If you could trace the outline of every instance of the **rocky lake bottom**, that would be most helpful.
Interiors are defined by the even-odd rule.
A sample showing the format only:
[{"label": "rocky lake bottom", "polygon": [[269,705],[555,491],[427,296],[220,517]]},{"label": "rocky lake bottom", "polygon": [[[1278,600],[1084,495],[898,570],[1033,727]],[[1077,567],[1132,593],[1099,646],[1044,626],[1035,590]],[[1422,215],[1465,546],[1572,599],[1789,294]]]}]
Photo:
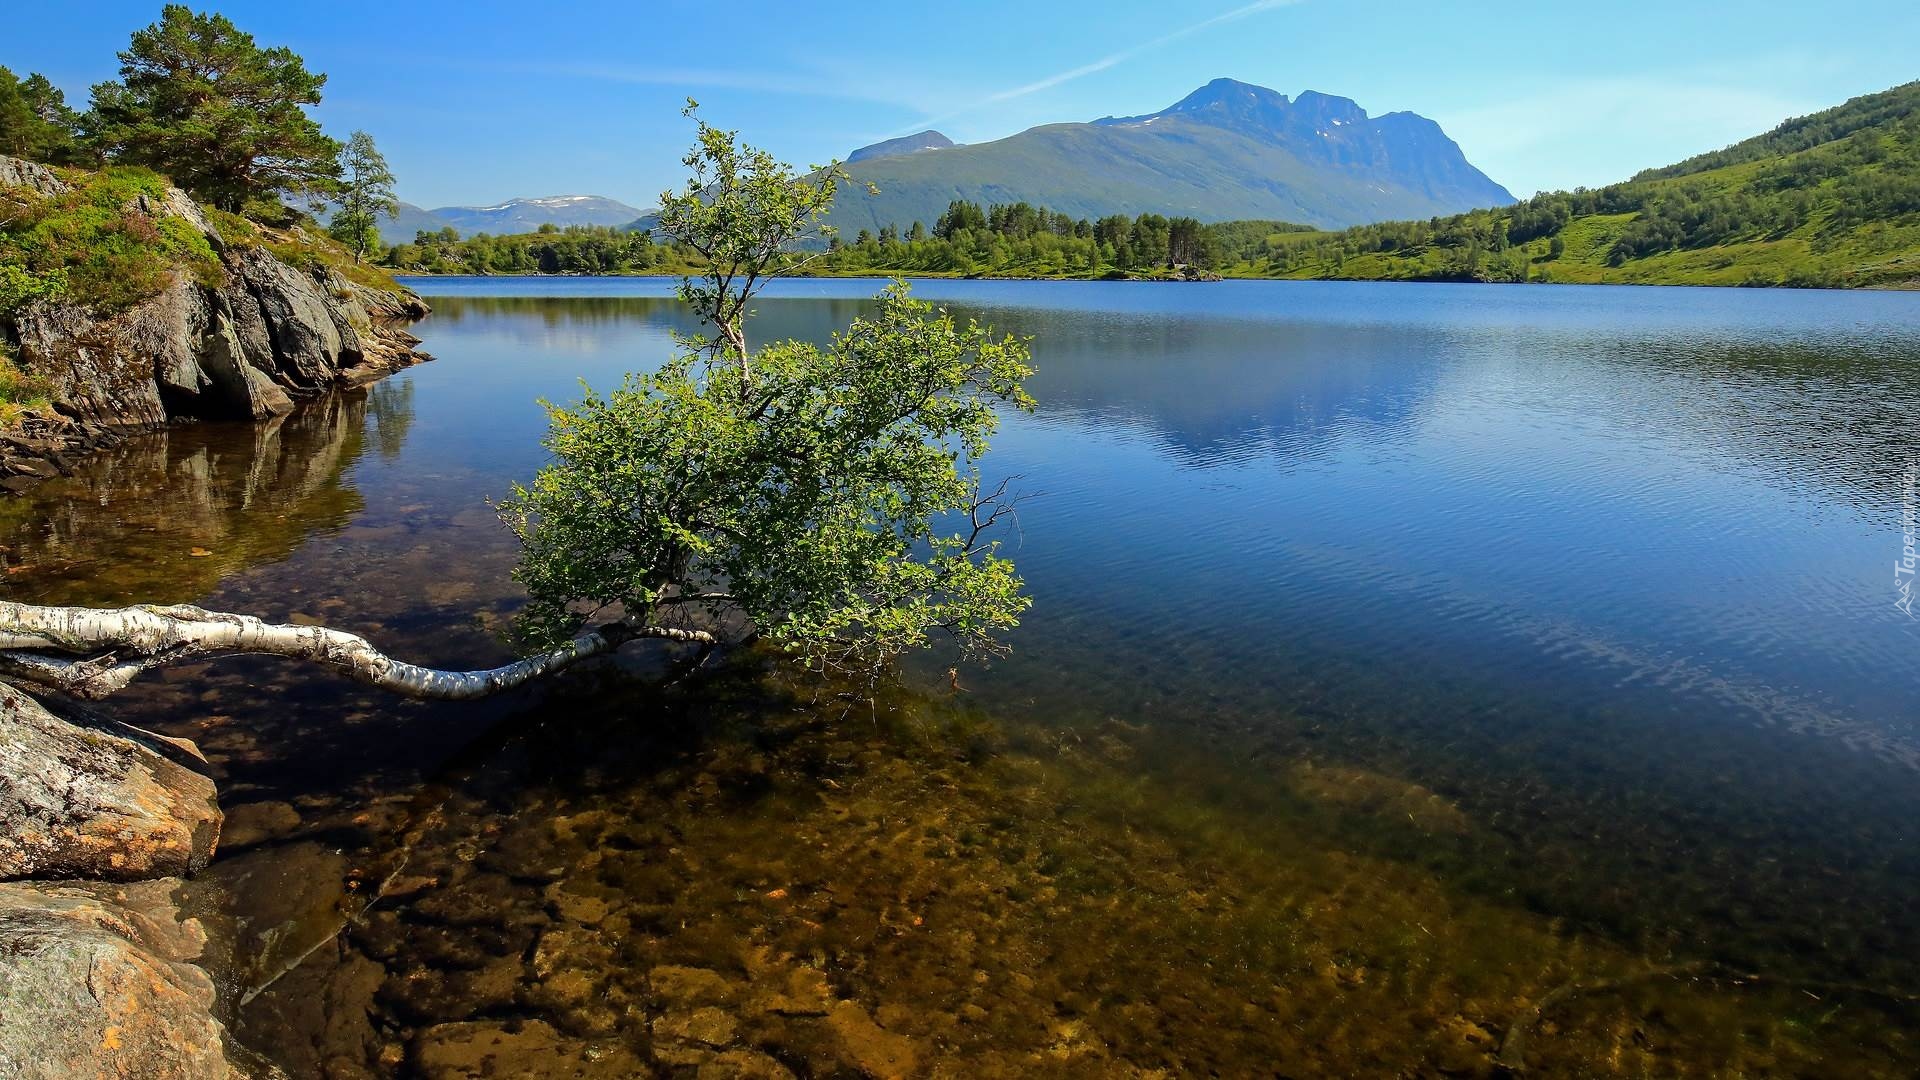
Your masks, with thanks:
[{"label": "rocky lake bottom", "polygon": [[[870,701],[750,649],[689,675],[648,648],[540,691],[476,705],[407,704],[298,665],[243,658],[169,669],[112,700],[116,716],[198,744],[211,759],[228,819],[219,857],[183,891],[210,934],[222,1010],[240,1041],[296,1077],[813,1077],[1495,1075],[1910,1076],[1920,1055],[1912,889],[1911,638],[1871,618],[1893,493],[1884,422],[1831,430],[1837,400],[1885,418],[1902,408],[1903,314],[1846,308],[1860,339],[1893,349],[1878,382],[1835,373],[1869,349],[1850,338],[1814,355],[1743,354],[1744,376],[1660,350],[1672,327],[1583,323],[1578,290],[1485,301],[1469,327],[1432,312],[1386,319],[1360,289],[1353,314],[1159,311],[1229,294],[1132,291],[1119,311],[1039,285],[997,284],[961,302],[1041,339],[1040,418],[1010,426],[999,452],[1044,495],[1023,509],[1018,550],[1037,604],[1010,660],[948,681],[937,657]],[[484,501],[538,462],[535,398],[620,368],[674,325],[668,301],[448,297],[419,329],[440,361],[263,425],[183,427],[109,450],[80,471],[4,504],[8,596],[45,602],[180,601],[353,629],[412,661],[467,668],[500,660],[514,551]],[[843,317],[850,299],[798,297],[768,305],[776,326],[803,337]],[[1663,391],[1618,409],[1627,380],[1593,357],[1625,339]],[[1214,387],[1194,375],[1272,340],[1276,381],[1240,369]],[[1691,356],[1759,346],[1690,310]],[[1709,551],[1729,587],[1690,586]],[[1684,411],[1655,433],[1635,408]],[[1532,390],[1571,403],[1542,416]],[[1764,439],[1739,418],[1773,416]]]}]

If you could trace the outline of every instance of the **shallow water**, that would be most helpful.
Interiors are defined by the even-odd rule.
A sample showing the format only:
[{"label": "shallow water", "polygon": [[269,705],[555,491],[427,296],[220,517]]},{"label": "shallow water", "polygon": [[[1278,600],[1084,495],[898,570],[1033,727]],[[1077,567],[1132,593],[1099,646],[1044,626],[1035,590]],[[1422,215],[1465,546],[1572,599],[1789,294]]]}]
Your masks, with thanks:
[{"label": "shallow water", "polygon": [[[299,1075],[454,1075],[484,1045],[558,1075],[784,1066],[804,1076],[914,1069],[936,1075],[1491,1074],[1504,1061],[1573,1075],[1910,1075],[1916,1068],[1920,801],[1920,626],[1894,607],[1903,499],[1920,432],[1920,296],[1905,294],[1291,283],[1177,284],[937,282],[918,292],[1035,341],[1037,414],[1009,419],[986,466],[1032,493],[1007,541],[1036,601],[1009,659],[948,685],[936,658],[880,704],[855,707],[755,656],[660,692],[661,656],[480,707],[397,704],[315,672],[239,659],[168,674],[116,706],[131,719],[197,738],[215,759],[240,827],[199,890],[236,954],[222,963],[232,1004],[289,969],[236,1014],[242,1036]],[[348,626],[421,661],[470,667],[505,655],[493,632],[514,608],[511,542],[484,504],[540,464],[538,405],[657,359],[688,320],[657,280],[426,279],[428,365],[269,426],[177,428],[6,505],[10,593],[50,601],[183,600]],[[755,337],[822,337],[861,309],[872,282],[785,282],[759,305]]]}]

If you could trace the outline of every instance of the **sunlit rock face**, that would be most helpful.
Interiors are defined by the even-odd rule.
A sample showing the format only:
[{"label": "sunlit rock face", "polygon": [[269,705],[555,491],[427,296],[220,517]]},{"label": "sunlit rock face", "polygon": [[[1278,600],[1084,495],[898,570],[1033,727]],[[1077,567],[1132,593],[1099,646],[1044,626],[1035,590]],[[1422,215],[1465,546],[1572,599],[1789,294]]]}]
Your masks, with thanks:
[{"label": "sunlit rock face", "polygon": [[218,1080],[235,1074],[224,1053],[224,1028],[211,1015],[216,992],[210,976],[191,963],[205,942],[197,921],[181,919],[171,897],[180,880],[166,878],[130,884],[24,882],[0,884],[0,1063],[9,1077],[27,1080],[101,1076],[138,1077],[154,1080]]},{"label": "sunlit rock face", "polygon": [[[401,327],[427,313],[426,305],[410,292],[386,292],[361,285],[328,268],[291,266],[262,246],[229,244],[184,193],[170,188],[165,199],[141,199],[136,209],[154,218],[177,217],[202,232],[222,262],[224,281],[215,288],[180,273],[166,289],[126,311],[107,316],[71,303],[36,302],[7,319],[19,366],[45,382],[58,416],[93,427],[154,427],[175,419],[261,419],[290,412],[295,400],[341,386],[359,385],[426,358],[411,348],[419,341]],[[0,186],[57,196],[66,186],[49,169],[0,157]]]},{"label": "sunlit rock face", "polygon": [[213,856],[222,820],[212,781],[191,765],[202,765],[193,746],[101,719],[64,720],[16,688],[0,682],[0,878],[20,879],[0,882],[0,1072],[12,1080],[77,1077],[220,1078],[235,1075],[227,1056],[225,1028],[215,1017],[216,987],[208,973],[195,965],[208,943],[200,921],[182,914],[177,898],[183,875],[203,869]]},{"label": "sunlit rock face", "polygon": [[168,756],[192,758],[184,748],[120,725],[81,726],[55,717],[31,697],[0,682],[0,823],[0,878],[91,878],[122,881],[189,873],[206,866],[219,836],[221,817],[212,780]]}]

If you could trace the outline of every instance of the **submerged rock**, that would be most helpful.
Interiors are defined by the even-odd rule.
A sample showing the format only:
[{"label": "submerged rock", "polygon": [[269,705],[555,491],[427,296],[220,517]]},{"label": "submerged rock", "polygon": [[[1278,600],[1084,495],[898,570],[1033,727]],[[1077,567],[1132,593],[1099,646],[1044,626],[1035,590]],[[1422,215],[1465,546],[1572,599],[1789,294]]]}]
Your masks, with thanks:
[{"label": "submerged rock", "polygon": [[545,1022],[534,1020],[517,1023],[465,1022],[439,1025],[428,1029],[415,1040],[413,1059],[419,1073],[432,1080],[539,1080],[560,1075],[581,1080],[621,1080],[650,1074],[650,1070],[622,1045],[568,1039]]},{"label": "submerged rock", "polygon": [[119,881],[188,874],[206,866],[220,835],[222,818],[212,780],[180,762],[194,760],[179,743],[110,722],[84,726],[58,718],[27,694],[0,682],[0,823],[0,879],[89,877]]},{"label": "submerged rock", "polygon": [[247,847],[284,837],[297,829],[301,823],[301,816],[290,804],[283,801],[269,801],[239,805],[227,811],[221,838],[225,846],[230,850]]},{"label": "submerged rock", "polygon": [[33,882],[0,884],[0,1071],[10,1080],[65,1080],[76,1077],[137,1077],[143,1080],[216,1080],[236,1074],[224,1055],[224,1028],[212,1017],[215,987],[205,972],[188,962],[199,954],[205,940],[197,921],[180,919],[172,897],[179,880],[161,879],[126,885]]},{"label": "submerged rock", "polygon": [[654,996],[662,1007],[669,1009],[689,1009],[701,1006],[730,1004],[737,995],[737,988],[720,974],[708,969],[674,965],[661,965],[650,969],[648,976],[649,984]]},{"label": "submerged rock", "polygon": [[781,1062],[765,1054],[747,1050],[731,1050],[718,1054],[698,1065],[696,1080],[794,1080],[795,1074]]},{"label": "submerged rock", "polygon": [[913,1039],[888,1032],[875,1023],[864,1008],[851,1001],[841,1001],[827,1016],[826,1022],[836,1037],[840,1056],[846,1064],[872,1080],[902,1080],[914,1074],[919,1051]]}]

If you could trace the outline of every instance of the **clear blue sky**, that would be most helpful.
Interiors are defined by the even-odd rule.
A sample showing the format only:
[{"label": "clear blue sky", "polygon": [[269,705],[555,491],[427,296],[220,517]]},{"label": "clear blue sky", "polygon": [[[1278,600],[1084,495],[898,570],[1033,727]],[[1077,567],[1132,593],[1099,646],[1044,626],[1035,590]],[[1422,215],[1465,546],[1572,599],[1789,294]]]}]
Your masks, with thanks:
[{"label": "clear blue sky", "polygon": [[[1154,111],[1217,75],[1296,93],[1308,88],[1352,98],[1373,114],[1408,109],[1437,119],[1476,164],[1516,193],[1612,181],[1756,133],[1787,117],[1920,77],[1920,4],[1911,0],[1826,4],[1770,2],[1443,3],[1390,0],[1200,0],[1180,4],[1089,0],[925,4],[632,1],[618,4],[281,2],[216,5],[265,44],[288,44],[331,79],[319,117],[333,134],[370,130],[396,168],[402,198],[428,207],[562,193],[604,194],[645,207],[676,178],[688,132],[676,109],[689,93],[701,99],[707,117],[799,164],[818,163],[871,141],[934,126],[960,142],[986,141],[1041,123]],[[0,65],[44,72],[83,106],[89,84],[112,76],[130,32],[158,18],[159,3],[23,1],[6,13]]]}]

